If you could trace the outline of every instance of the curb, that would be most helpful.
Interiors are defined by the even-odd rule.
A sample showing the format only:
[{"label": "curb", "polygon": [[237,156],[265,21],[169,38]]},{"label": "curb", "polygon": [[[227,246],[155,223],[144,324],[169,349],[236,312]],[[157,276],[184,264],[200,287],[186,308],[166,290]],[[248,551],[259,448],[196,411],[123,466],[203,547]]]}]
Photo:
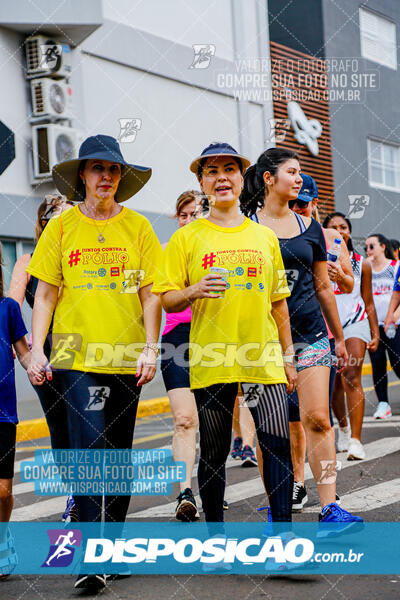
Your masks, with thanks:
[{"label": "curb", "polygon": [[[17,425],[16,442],[24,442],[47,437],[50,435],[48,427],[45,418],[40,418],[22,421]],[[167,396],[148,400],[139,401],[139,404],[137,414],[137,418],[151,417],[160,414],[167,413],[171,411],[169,400]]]},{"label": "curb", "polygon": [[[16,442],[24,442],[47,437],[49,436],[49,430],[44,416],[43,418],[21,421],[17,427]],[[160,414],[169,413],[171,410],[169,400],[167,396],[141,401],[139,403],[137,414],[137,418],[151,417]],[[362,375],[372,375],[372,368],[370,363],[365,363],[362,368]],[[387,366],[387,370],[390,371],[392,367],[388,361]]]}]

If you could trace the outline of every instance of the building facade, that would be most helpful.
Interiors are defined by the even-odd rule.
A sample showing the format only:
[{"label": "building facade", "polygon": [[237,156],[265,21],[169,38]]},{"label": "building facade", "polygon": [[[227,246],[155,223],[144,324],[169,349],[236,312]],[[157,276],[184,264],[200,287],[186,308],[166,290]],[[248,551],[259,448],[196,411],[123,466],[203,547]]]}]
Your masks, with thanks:
[{"label": "building facade", "polygon": [[[318,76],[324,71],[318,65],[324,63],[329,96],[331,163],[327,169],[332,169],[335,207],[352,218],[354,236],[361,248],[365,236],[378,231],[390,238],[398,238],[400,227],[400,108],[398,100],[400,89],[400,74],[398,69],[397,40],[400,34],[400,3],[396,0],[370,0],[363,2],[356,0],[306,0],[295,0],[283,7],[279,0],[269,0],[269,24],[271,41],[286,47],[288,51],[303,55],[303,65],[309,76],[304,82],[304,89],[313,90],[320,80]],[[318,112],[318,100],[314,105],[314,112]],[[314,62],[307,65],[307,57]],[[321,168],[318,173],[323,176]]]},{"label": "building facade", "polygon": [[[9,92],[0,96],[0,136],[6,168],[0,173],[0,239],[3,248],[6,289],[16,258],[34,248],[34,230],[37,209],[45,194],[55,191],[49,177],[36,177],[50,167],[43,155],[54,156],[68,146],[67,136],[77,152],[80,141],[89,135],[101,133],[120,138],[122,151],[127,161],[152,167],[153,175],[148,185],[126,204],[149,218],[161,242],[166,242],[177,226],[172,219],[176,198],[185,189],[198,189],[198,183],[189,169],[190,162],[212,141],[224,140],[254,161],[269,142],[269,122],[272,117],[272,99],[238,98],[231,80],[240,69],[240,61],[268,56],[269,48],[266,2],[227,0],[201,5],[195,0],[148,0],[137,9],[130,0],[70,0],[57,6],[50,0],[22,1],[3,0],[0,5],[0,67]],[[55,82],[69,94],[70,112],[65,119],[35,117],[32,81],[36,76],[27,73],[26,40],[31,35],[69,46],[69,74],[62,78],[60,73],[44,78]],[[18,365],[19,398],[33,395]],[[47,131],[45,139],[32,132],[38,126]],[[23,312],[29,330],[30,311],[24,302]],[[37,83],[44,95],[50,83]],[[264,83],[269,88],[268,76]]]}]

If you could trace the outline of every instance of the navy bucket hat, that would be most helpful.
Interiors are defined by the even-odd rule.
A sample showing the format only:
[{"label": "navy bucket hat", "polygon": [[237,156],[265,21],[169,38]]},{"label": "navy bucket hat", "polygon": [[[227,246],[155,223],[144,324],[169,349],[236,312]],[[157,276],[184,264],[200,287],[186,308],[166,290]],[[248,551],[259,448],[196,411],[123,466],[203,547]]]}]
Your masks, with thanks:
[{"label": "navy bucket hat", "polygon": [[202,160],[211,157],[228,156],[232,156],[236,158],[241,162],[242,166],[242,173],[250,166],[251,162],[245,157],[239,154],[233,147],[226,143],[220,142],[214,142],[207,147],[203,150],[200,156],[193,160],[190,166],[190,170],[198,176],[199,167]]},{"label": "navy bucket hat", "polygon": [[146,183],[150,179],[152,172],[151,168],[127,163],[123,157],[117,140],[110,136],[100,134],[88,138],[81,144],[78,158],[60,163],[54,166],[52,170],[52,174],[54,182],[59,191],[70,200],[81,201],[85,199],[79,192],[80,184],[79,169],[82,161],[90,159],[98,159],[121,164],[121,179],[115,197],[116,202],[123,202],[137,193]]}]

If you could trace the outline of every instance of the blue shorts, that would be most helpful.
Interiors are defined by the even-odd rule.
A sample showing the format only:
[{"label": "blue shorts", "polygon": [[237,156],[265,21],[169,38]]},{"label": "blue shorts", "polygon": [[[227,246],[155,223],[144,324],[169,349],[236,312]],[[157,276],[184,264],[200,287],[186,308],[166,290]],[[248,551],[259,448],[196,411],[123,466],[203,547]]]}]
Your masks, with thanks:
[{"label": "blue shorts", "polygon": [[178,325],[161,338],[161,369],[164,382],[167,391],[179,388],[190,388],[189,365],[189,347],[190,323],[183,323]]}]

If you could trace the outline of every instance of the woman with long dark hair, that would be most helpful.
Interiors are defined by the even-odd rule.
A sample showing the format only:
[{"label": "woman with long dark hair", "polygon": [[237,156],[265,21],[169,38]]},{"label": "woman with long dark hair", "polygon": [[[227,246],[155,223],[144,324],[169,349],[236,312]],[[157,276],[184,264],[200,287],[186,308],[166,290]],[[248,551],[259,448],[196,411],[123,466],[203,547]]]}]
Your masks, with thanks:
[{"label": "woman with long dark hair", "polygon": [[[306,434],[309,461],[319,493],[321,506],[320,522],[340,522],[342,532],[363,521],[341,508],[336,502],[336,459],[334,437],[329,415],[329,379],[331,355],[327,331],[321,309],[334,336],[339,369],[347,365],[347,353],[326,264],[326,245],[321,227],[315,220],[298,215],[289,209],[288,201],[296,199],[302,185],[301,171],[297,153],[281,148],[270,148],[261,154],[256,164],[247,169],[244,178],[244,186],[240,201],[241,211],[277,234],[279,241],[291,295],[287,300],[289,311],[293,341],[297,350],[297,389],[300,401],[300,415]],[[330,470],[328,476],[326,469],[328,465]]]},{"label": "woman with long dark hair", "polygon": [[[347,245],[350,255],[354,279],[354,288],[350,294],[344,293],[334,281],[334,291],[347,349],[349,356],[349,363],[343,371],[336,376],[332,406],[339,423],[338,450],[342,451],[347,450],[347,460],[361,460],[365,458],[365,451],[361,442],[361,433],[364,415],[365,400],[361,380],[363,363],[366,349],[373,353],[378,348],[379,340],[379,328],[372,293],[372,273],[370,265],[358,254],[354,250],[351,238],[351,223],[343,213],[335,212],[327,216],[322,226],[334,229],[340,233]],[[348,428],[344,398],[344,391],[346,396],[350,424]]]},{"label": "woman with long dark hair", "polygon": [[378,404],[373,417],[378,420],[383,420],[391,418],[392,414],[388,396],[387,363],[387,357],[395,374],[400,378],[400,328],[397,328],[395,336],[391,338],[387,336],[384,327],[384,323],[389,307],[397,269],[399,264],[394,258],[390,241],[382,234],[378,233],[367,237],[365,250],[372,268],[372,285],[373,297],[379,324],[380,341],[377,350],[373,352],[369,351],[372,368],[374,387],[378,400]]}]

